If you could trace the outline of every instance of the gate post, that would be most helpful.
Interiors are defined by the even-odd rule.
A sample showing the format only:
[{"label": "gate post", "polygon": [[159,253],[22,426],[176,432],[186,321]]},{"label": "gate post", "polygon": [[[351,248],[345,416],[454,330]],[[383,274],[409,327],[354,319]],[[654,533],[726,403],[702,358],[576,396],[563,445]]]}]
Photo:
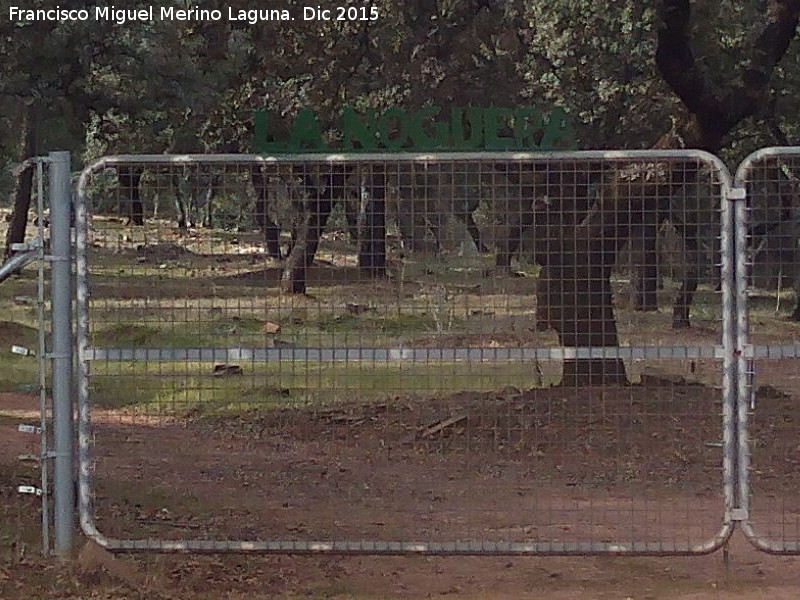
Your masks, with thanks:
[{"label": "gate post", "polygon": [[70,231],[71,211],[70,153],[62,151],[49,153],[51,230],[52,292],[52,363],[54,450],[54,508],[55,552],[60,559],[70,558],[73,546],[75,497],[74,486],[74,442],[73,409],[71,390],[73,341],[72,316],[71,239]]}]

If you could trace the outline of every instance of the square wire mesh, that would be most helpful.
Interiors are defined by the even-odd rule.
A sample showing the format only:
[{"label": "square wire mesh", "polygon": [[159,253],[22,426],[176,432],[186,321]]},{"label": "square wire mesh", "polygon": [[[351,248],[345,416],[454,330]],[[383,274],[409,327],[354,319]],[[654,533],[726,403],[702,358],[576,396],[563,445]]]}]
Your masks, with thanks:
[{"label": "square wire mesh", "polygon": [[512,158],[508,155],[265,160],[256,157],[108,159],[86,172],[81,183],[89,204],[84,281],[89,284],[83,357],[88,375],[83,476],[94,506],[83,506],[102,532],[127,549],[176,549],[187,540],[204,550],[562,553],[611,552],[659,553],[709,551],[724,538],[722,345],[721,210],[722,176],[716,163],[697,153],[576,153]]},{"label": "square wire mesh", "polygon": [[798,493],[797,451],[800,416],[800,380],[798,376],[798,359],[800,355],[800,207],[798,192],[800,169],[800,153],[795,149],[764,150],[747,159],[740,168],[737,177],[747,188],[747,204],[739,215],[742,242],[737,259],[746,265],[740,302],[742,343],[749,342],[741,368],[740,419],[745,425],[741,430],[743,455],[741,459],[742,494],[749,500],[749,520],[745,531],[759,547],[773,551],[800,553],[800,497]]}]

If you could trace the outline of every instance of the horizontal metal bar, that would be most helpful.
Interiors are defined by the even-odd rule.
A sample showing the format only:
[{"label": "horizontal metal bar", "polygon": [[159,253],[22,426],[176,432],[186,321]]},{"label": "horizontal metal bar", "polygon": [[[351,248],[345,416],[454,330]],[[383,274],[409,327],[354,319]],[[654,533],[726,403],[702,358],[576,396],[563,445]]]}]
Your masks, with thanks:
[{"label": "horizontal metal bar", "polygon": [[763,552],[776,555],[800,555],[800,541],[796,540],[774,539],[760,533],[756,529],[752,521],[748,520],[744,520],[739,523],[742,531],[747,539],[754,547]]},{"label": "horizontal metal bar", "polygon": [[800,344],[781,344],[759,345],[748,344],[742,347],[742,355],[747,358],[774,360],[800,358]]},{"label": "horizontal metal bar", "polygon": [[388,153],[320,153],[264,155],[250,154],[190,154],[114,155],[103,157],[88,167],[86,171],[94,170],[100,166],[110,167],[120,164],[160,164],[257,163],[280,162],[286,163],[319,162],[349,163],[370,162],[415,162],[438,161],[513,160],[522,161],[529,160],[544,161],[587,160],[701,160],[720,168],[723,172],[727,171],[720,159],[714,155],[700,150],[629,150],[613,151],[593,150],[589,151],[528,152],[505,151],[467,152],[410,152]]},{"label": "horizontal metal bar", "polygon": [[107,538],[98,532],[91,532],[90,536],[100,545],[113,552],[206,553],[240,553],[244,552],[294,554],[346,554],[403,555],[585,555],[593,554],[630,555],[650,555],[655,556],[708,554],[719,548],[730,535],[731,527],[726,522],[717,537],[698,544],[671,542],[639,542],[623,543],[591,542],[493,542],[489,541],[423,542],[357,541],[244,541],[222,540],[187,540],[183,541],[144,539],[140,540],[126,540]]},{"label": "horizontal metal bar", "polygon": [[444,361],[491,361],[537,360],[602,359],[722,359],[726,355],[723,345],[708,346],[653,346],[558,348],[111,348],[89,347],[80,352],[83,361],[105,361],[109,362],[132,361],[167,362],[219,362],[240,361],[263,362],[386,362],[402,361],[419,362]]}]

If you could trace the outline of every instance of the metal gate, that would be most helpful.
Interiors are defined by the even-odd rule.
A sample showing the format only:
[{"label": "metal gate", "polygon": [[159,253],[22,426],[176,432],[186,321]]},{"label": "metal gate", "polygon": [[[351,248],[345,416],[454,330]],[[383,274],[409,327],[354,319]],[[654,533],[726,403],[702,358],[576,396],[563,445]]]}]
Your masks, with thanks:
[{"label": "metal gate", "polygon": [[800,447],[800,414],[798,400],[798,359],[800,355],[800,246],[800,204],[797,199],[800,169],[800,148],[769,148],[753,153],[740,165],[736,177],[737,186],[746,190],[747,203],[739,203],[736,218],[737,239],[738,335],[740,348],[739,371],[739,452],[738,479],[743,517],[742,530],[755,547],[770,553],[800,554],[800,499],[798,495],[798,451]]},{"label": "metal gate", "polygon": [[[15,298],[16,303],[34,306],[38,333],[35,339],[24,340],[24,327],[17,326],[23,338],[6,350],[23,357],[35,358],[38,362],[38,381],[27,384],[39,395],[39,424],[19,424],[19,431],[39,437],[38,453],[21,455],[19,459],[37,463],[40,471],[38,483],[30,479],[16,485],[20,494],[33,494],[41,499],[43,553],[47,555],[53,551],[62,557],[70,554],[74,527],[74,458],[71,375],[73,370],[72,289],[72,266],[70,214],[71,198],[70,171],[70,156],[68,152],[52,152],[46,157],[30,158],[17,168],[31,170],[31,196],[35,196],[36,232],[27,242],[28,210],[14,216],[21,221],[23,242],[12,244],[10,250],[15,253],[0,267],[0,283],[30,264],[37,262],[38,272],[35,297],[23,296]],[[49,287],[45,275],[48,263],[50,267]],[[54,530],[51,544],[51,524]]]},{"label": "metal gate", "polygon": [[77,193],[80,515],[83,532],[112,551],[147,551],[416,554],[692,554],[712,552],[726,542],[733,528],[735,501],[735,322],[730,178],[717,157],[694,151],[509,154],[310,156],[122,156],[102,158],[82,172]]}]

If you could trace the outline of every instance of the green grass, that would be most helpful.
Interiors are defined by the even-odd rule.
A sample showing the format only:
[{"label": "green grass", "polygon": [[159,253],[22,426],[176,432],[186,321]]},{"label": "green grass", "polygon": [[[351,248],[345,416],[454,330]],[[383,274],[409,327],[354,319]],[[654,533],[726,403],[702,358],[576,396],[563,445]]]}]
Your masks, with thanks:
[{"label": "green grass", "polygon": [[97,346],[120,348],[141,347],[162,347],[166,348],[187,347],[200,347],[213,345],[213,336],[203,336],[196,332],[186,331],[178,332],[149,325],[116,324],[97,330],[92,337],[93,344]]},{"label": "green grass", "polygon": [[432,316],[425,314],[403,313],[387,316],[371,313],[365,313],[360,315],[343,314],[339,315],[333,314],[322,315],[315,323],[317,329],[324,333],[371,332],[393,335],[398,335],[410,333],[417,333],[434,330],[436,326],[435,320]]},{"label": "green grass", "polygon": [[0,320],[0,391],[6,392],[21,391],[23,386],[35,386],[38,382],[38,370],[39,360],[34,356],[22,356],[11,353],[11,347],[15,345],[24,347],[34,352],[38,351],[38,329],[34,326],[36,317],[35,310],[25,306],[12,305],[4,315],[6,319],[13,315],[18,317],[20,321]]},{"label": "green grass", "polygon": [[24,357],[8,354],[2,358],[0,370],[0,391],[4,392],[25,391],[35,391],[35,387],[38,383],[38,360],[34,357]]},{"label": "green grass", "polygon": [[[150,310],[136,309],[103,312],[102,316],[107,322],[96,322],[92,337],[92,345],[119,348],[142,347],[156,348],[203,347],[269,347],[275,338],[299,346],[313,346],[322,347],[338,345],[363,346],[385,346],[413,340],[427,333],[434,334],[456,329],[465,330],[466,319],[454,316],[452,310],[441,310],[438,319],[433,314],[404,307],[407,312],[392,311],[386,315],[387,306],[357,315],[337,312],[318,312],[298,319],[296,311],[254,311],[258,314],[274,316],[274,318],[259,318],[251,314],[211,316],[207,312],[192,314],[182,309],[167,309],[159,316],[156,307]],[[264,332],[264,325],[269,321],[279,324],[282,329],[277,336]],[[126,318],[128,322],[108,323],[110,319]]]},{"label": "green grass", "polygon": [[323,405],[354,401],[372,401],[394,396],[445,396],[461,391],[491,391],[511,385],[529,389],[536,384],[532,366],[524,363],[435,363],[427,364],[387,363],[283,363],[271,365],[242,365],[243,375],[213,377],[213,364],[169,363],[144,365],[129,363],[95,365],[91,387],[91,395],[96,406],[103,408],[125,408],[141,414],[185,416],[190,415],[225,415],[284,406]]},{"label": "green grass", "polygon": [[231,337],[252,337],[260,334],[263,340],[262,329],[265,321],[252,317],[225,316],[208,321],[180,322],[161,321],[159,326],[155,325],[156,320],[148,321],[146,325],[139,324],[119,323],[101,326],[93,333],[92,343],[97,346],[121,348],[140,347],[161,348],[198,347],[223,347],[235,344]]}]

